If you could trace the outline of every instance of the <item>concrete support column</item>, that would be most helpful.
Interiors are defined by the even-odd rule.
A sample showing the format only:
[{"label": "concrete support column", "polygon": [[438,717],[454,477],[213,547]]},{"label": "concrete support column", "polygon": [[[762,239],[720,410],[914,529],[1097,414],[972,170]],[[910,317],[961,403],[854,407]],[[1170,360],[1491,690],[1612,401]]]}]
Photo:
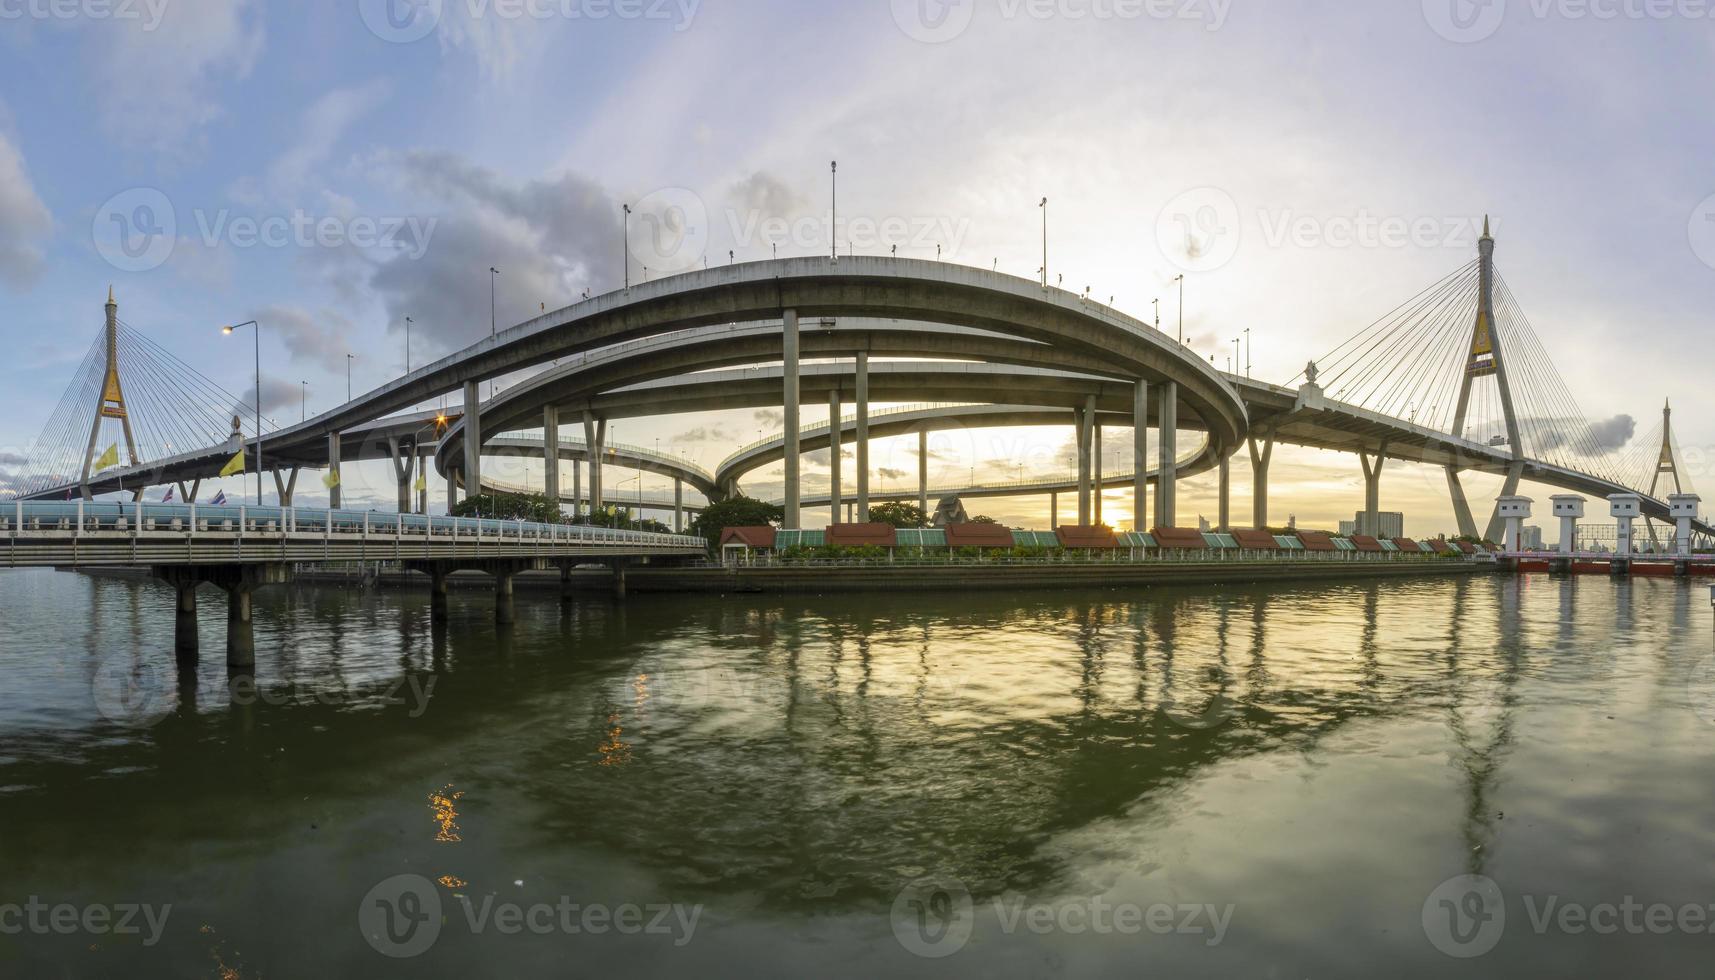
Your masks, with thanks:
[{"label": "concrete support column", "polygon": [[1218,530],[1225,532],[1230,531],[1230,458],[1226,452],[1225,447],[1221,447],[1218,468]]},{"label": "concrete support column", "polygon": [[569,562],[560,565],[560,597],[562,601],[570,600],[575,597],[575,588],[572,576],[573,565]]},{"label": "concrete support column", "polygon": [[1176,527],[1177,439],[1177,382],[1166,382],[1159,386],[1158,427],[1159,476],[1155,509],[1157,527],[1168,528]]},{"label": "concrete support column", "polygon": [[674,485],[674,532],[683,532],[685,528],[684,515],[683,484],[683,479],[675,476]]},{"label": "concrete support column", "polygon": [[1365,499],[1364,526],[1359,528],[1359,533],[1374,536],[1379,536],[1379,483],[1385,462],[1387,443],[1383,442],[1373,458],[1367,453],[1360,452],[1359,454],[1365,480]]},{"label": "concrete support column", "polygon": [[615,562],[613,573],[613,590],[614,598],[618,600],[624,600],[627,596],[626,569],[625,562]]},{"label": "concrete support column", "polygon": [[1092,483],[1092,466],[1091,453],[1094,436],[1095,398],[1092,394],[1086,398],[1085,405],[1076,413],[1078,460],[1078,522],[1080,527],[1089,527],[1092,517],[1091,487]]},{"label": "concrete support column", "polygon": [[226,587],[228,592],[227,657],[228,667],[253,667],[255,662],[255,646],[253,626],[253,606],[251,588],[246,585],[231,585]]},{"label": "concrete support column", "polygon": [[431,584],[431,620],[437,622],[445,622],[449,617],[449,599],[448,590],[449,570],[437,567],[430,570]]},{"label": "concrete support column", "polygon": [[458,502],[458,476],[456,470],[449,467],[446,473],[447,491],[447,515],[452,515]]},{"label": "concrete support column", "polygon": [[603,456],[605,448],[606,419],[597,420],[592,412],[584,411],[583,418],[586,445],[589,452],[589,489],[590,513],[600,512],[604,506],[603,479]]},{"label": "concrete support column", "polygon": [[481,495],[481,463],[482,431],[480,415],[479,387],[477,382],[471,381],[464,384],[464,462],[462,473],[467,497]]},{"label": "concrete support column", "polygon": [[495,579],[495,620],[498,625],[512,625],[515,621],[514,592],[513,588],[515,573],[511,571],[498,571],[494,573]]},{"label": "concrete support column", "polygon": [[556,406],[545,406],[544,411],[544,494],[557,505],[560,501],[559,414]]},{"label": "concrete support column", "polygon": [[1271,431],[1265,435],[1260,449],[1255,435],[1250,436],[1248,440],[1253,473],[1253,527],[1260,530],[1268,527],[1269,511],[1268,491],[1269,479],[1269,472],[1274,444],[1274,436]]},{"label": "concrete support column", "polygon": [[830,508],[832,516],[832,523],[839,523],[841,519],[842,501],[842,447],[841,402],[840,393],[837,387],[829,392],[830,444]]},{"label": "concrete support column", "polygon": [[388,436],[388,445],[391,462],[395,471],[397,496],[397,513],[404,514],[410,512],[412,493],[411,488],[415,459],[415,448],[409,441],[401,441],[398,437]]},{"label": "concrete support column", "polygon": [[926,429],[919,430],[918,451],[919,506],[926,518],[930,516],[928,505],[928,434]]},{"label": "concrete support column", "polygon": [[341,443],[341,435],[337,432],[329,434],[327,441],[328,446],[329,470],[332,477],[329,493],[330,499],[330,508],[339,509],[342,505],[341,463],[342,448]]},{"label": "concrete support column", "polygon": [[1050,492],[1050,530],[1058,530],[1059,525],[1058,516],[1058,498],[1059,494],[1056,492]]},{"label": "concrete support column", "polygon": [[193,582],[180,582],[176,587],[177,597],[175,632],[175,649],[178,659],[194,662],[197,658],[200,648],[196,591],[199,583]]},{"label": "concrete support column", "polygon": [[1092,489],[1093,498],[1092,502],[1093,524],[1104,525],[1103,500],[1104,482],[1102,426],[1099,422],[1093,422],[1092,427],[1093,436],[1092,443],[1093,472]]},{"label": "concrete support column", "polygon": [[573,517],[583,514],[582,473],[583,463],[575,459],[572,462],[572,483]]},{"label": "concrete support column", "polygon": [[783,363],[784,465],[785,499],[783,511],[783,527],[787,529],[801,529],[801,453],[799,400],[800,396],[800,367],[799,322],[797,310],[783,310],[782,343]]},{"label": "concrete support column", "polygon": [[856,356],[856,414],[855,437],[856,473],[858,505],[858,523],[867,523],[870,519],[869,482],[870,478],[869,449],[869,354],[861,351]]},{"label": "concrete support column", "polygon": [[1133,527],[1135,531],[1142,532],[1149,530],[1148,511],[1147,452],[1148,440],[1148,381],[1141,379],[1134,383],[1134,445],[1133,458],[1134,478]]}]

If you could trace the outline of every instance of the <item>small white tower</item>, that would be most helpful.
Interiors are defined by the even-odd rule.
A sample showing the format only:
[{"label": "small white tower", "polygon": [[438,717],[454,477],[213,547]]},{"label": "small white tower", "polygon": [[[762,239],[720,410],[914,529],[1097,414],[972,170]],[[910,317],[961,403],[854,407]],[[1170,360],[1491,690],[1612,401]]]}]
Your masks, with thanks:
[{"label": "small white tower", "polygon": [[1532,513],[1533,498],[1521,496],[1501,496],[1497,502],[1497,513],[1505,522],[1503,550],[1508,553],[1516,553],[1521,550],[1523,521],[1529,518]]},{"label": "small white tower", "polygon": [[1691,493],[1677,493],[1669,496],[1670,516],[1675,520],[1677,533],[1676,550],[1678,555],[1688,557],[1691,553],[1691,523],[1696,518],[1701,499],[1699,495]]},{"label": "small white tower", "polygon": [[1559,550],[1562,554],[1569,555],[1577,550],[1577,524],[1585,515],[1586,498],[1571,494],[1553,495],[1552,500],[1554,516],[1560,518],[1560,541]]},{"label": "small white tower", "polygon": [[1615,556],[1619,558],[1628,559],[1632,556],[1632,525],[1634,520],[1641,516],[1641,496],[1634,493],[1622,493],[1609,496],[1610,512],[1617,524]]}]

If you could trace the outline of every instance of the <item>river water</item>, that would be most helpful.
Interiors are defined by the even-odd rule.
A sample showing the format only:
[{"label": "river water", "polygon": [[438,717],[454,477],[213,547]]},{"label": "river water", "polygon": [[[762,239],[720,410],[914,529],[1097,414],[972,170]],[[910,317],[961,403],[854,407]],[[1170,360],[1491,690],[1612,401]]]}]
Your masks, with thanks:
[{"label": "river water", "polygon": [[229,678],[221,651],[225,603],[205,593],[201,668],[174,667],[172,592],[155,584],[42,572],[0,572],[0,977],[705,976],[1706,976],[1715,947],[1715,644],[1706,592],[1675,581],[1485,577],[1267,588],[813,597],[635,596],[626,603],[519,593],[517,626],[497,632],[486,591],[454,592],[450,623],[432,626],[426,593],[300,588],[258,594],[255,678]]}]

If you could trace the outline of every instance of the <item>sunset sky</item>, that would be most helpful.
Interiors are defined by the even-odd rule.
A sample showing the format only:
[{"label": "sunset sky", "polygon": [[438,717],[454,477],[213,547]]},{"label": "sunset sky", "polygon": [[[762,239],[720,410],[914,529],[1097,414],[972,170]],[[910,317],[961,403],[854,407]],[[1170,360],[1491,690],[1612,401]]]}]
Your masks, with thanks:
[{"label": "sunset sky", "polygon": [[[696,262],[817,254],[827,249],[828,161],[839,160],[840,211],[857,251],[950,261],[1033,277],[1040,263],[1040,198],[1050,199],[1050,272],[1141,319],[1180,316],[1174,277],[1186,269],[1184,323],[1193,348],[1225,369],[1233,338],[1251,330],[1255,376],[1280,383],[1474,256],[1483,215],[1493,215],[1498,264],[1586,417],[1647,435],[1669,397],[1695,484],[1715,442],[1707,392],[1709,316],[1715,289],[1715,130],[1705,93],[1715,89],[1715,4],[1433,0],[1380,4],[1222,0],[862,0],[832,5],[781,0],[444,1],[410,16],[406,1],[139,0],[133,5],[82,4],[66,19],[27,2],[0,5],[0,332],[9,353],[0,366],[11,409],[0,422],[0,472],[17,472],[99,328],[109,283],[127,323],[237,395],[253,393],[250,343],[222,339],[221,323],[262,320],[265,415],[296,422],[303,384],[312,414],[344,401],[348,352],[356,390],[375,388],[405,369],[403,317],[412,316],[415,366],[488,335],[491,265],[500,328],[620,285],[622,204],[693,199],[709,217]],[[1356,457],[1282,448],[1272,470],[1274,521],[1331,527],[1364,503]],[[932,481],[1013,478],[1020,462],[1062,459],[1069,428],[952,433],[938,445]],[[617,441],[681,450],[711,468],[736,447],[778,429],[778,413],[735,412],[618,423]],[[1441,472],[1393,463],[1383,479],[1383,509],[1406,511],[1410,535],[1453,528]],[[1211,256],[1171,254],[1186,195],[1232,205]],[[344,239],[249,242],[241,219],[287,221],[333,219]],[[1046,525],[1045,498],[973,502],[969,508],[1012,523]],[[391,480],[380,464],[345,477],[356,500],[391,501]],[[116,249],[115,229],[152,216],[159,248],[139,256]],[[1186,481],[1180,523],[1215,514],[1213,477]],[[876,466],[915,474],[915,439],[875,447]],[[1248,523],[1250,471],[1242,455],[1233,465],[1234,520]],[[1472,476],[1466,490],[1485,513],[1499,481]],[[766,497],[779,471],[746,483]],[[1419,228],[1406,242],[1370,230]],[[806,478],[826,482],[825,459]]]}]

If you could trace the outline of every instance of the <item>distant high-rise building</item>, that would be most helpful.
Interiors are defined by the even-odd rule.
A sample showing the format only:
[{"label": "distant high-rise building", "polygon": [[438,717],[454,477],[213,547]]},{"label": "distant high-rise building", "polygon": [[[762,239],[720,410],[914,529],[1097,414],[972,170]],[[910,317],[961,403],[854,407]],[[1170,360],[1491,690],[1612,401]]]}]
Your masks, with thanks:
[{"label": "distant high-rise building", "polygon": [[1368,527],[1368,515],[1359,511],[1352,523],[1354,530],[1350,532],[1381,538],[1396,538],[1404,536],[1404,515],[1400,512],[1377,512],[1378,528]]},{"label": "distant high-rise building", "polygon": [[1526,525],[1521,528],[1520,543],[1521,550],[1534,551],[1544,551],[1543,532],[1541,527],[1533,525]]},{"label": "distant high-rise building", "polygon": [[1339,524],[1339,535],[1343,537],[1349,537],[1357,532],[1357,525],[1356,521],[1341,521]]}]

